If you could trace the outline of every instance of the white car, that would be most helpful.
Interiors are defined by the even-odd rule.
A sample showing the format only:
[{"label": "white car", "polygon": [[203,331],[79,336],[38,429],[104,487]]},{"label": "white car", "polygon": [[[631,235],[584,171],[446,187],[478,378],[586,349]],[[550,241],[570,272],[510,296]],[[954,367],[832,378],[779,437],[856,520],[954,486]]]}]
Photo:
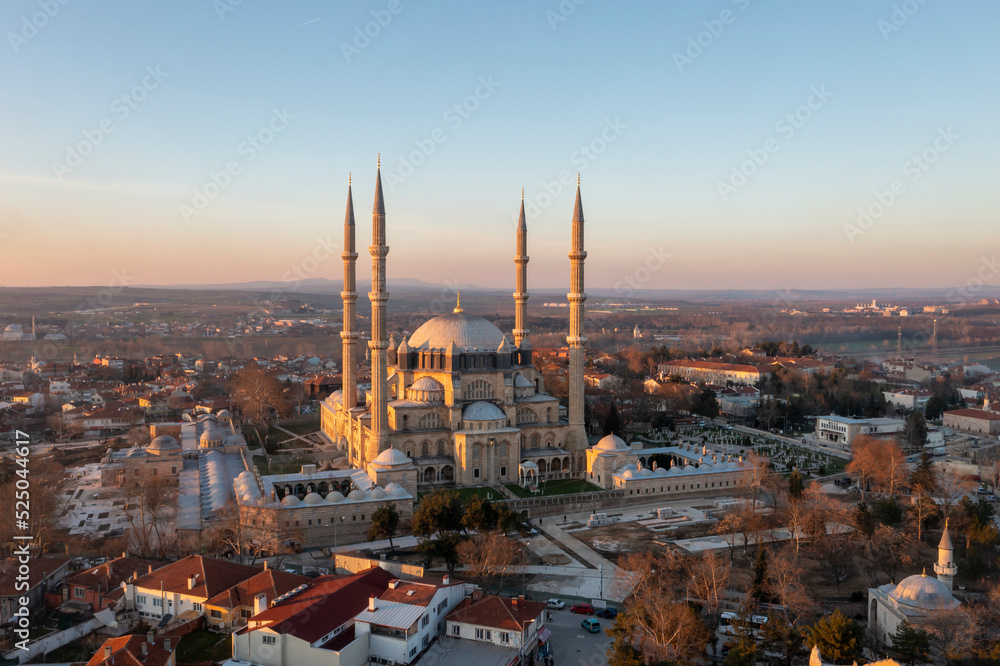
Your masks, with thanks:
[{"label": "white car", "polygon": [[546,605],[548,609],[562,610],[565,606],[565,602],[555,598],[546,601]]}]

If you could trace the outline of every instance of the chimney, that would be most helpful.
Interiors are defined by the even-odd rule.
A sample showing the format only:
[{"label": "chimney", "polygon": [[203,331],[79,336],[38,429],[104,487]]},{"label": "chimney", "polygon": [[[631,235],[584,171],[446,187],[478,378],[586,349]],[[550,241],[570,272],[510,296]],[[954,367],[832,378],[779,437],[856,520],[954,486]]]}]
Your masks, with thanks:
[{"label": "chimney", "polygon": [[111,658],[112,654],[112,647],[110,646],[105,646],[104,649],[104,658],[105,660],[109,660]]},{"label": "chimney", "polygon": [[442,580],[442,584],[446,586],[450,584],[450,576],[446,574],[446,575],[443,576]]},{"label": "chimney", "polygon": [[148,654],[148,647],[147,643],[142,643],[141,648],[141,652],[144,657]]},{"label": "chimney", "polygon": [[149,565],[148,566],[148,572],[150,575],[153,571],[153,565],[151,564]]},{"label": "chimney", "polygon": [[123,551],[122,554],[122,558],[128,557],[127,556],[127,551]]},{"label": "chimney", "polygon": [[269,569],[269,565],[267,560],[265,559],[263,564],[263,568],[265,571]]},{"label": "chimney", "polygon": [[377,610],[376,603],[376,598],[373,594],[369,600],[368,608],[369,612],[374,612]]},{"label": "chimney", "polygon": [[137,579],[139,577],[138,570],[134,570],[133,572],[132,579],[133,580]]},{"label": "chimney", "polygon": [[391,589],[395,589],[397,588],[400,581],[397,579],[389,582],[389,588]]},{"label": "chimney", "polygon": [[254,599],[254,613],[255,615],[263,612],[267,607],[267,601],[266,594],[260,592]]},{"label": "chimney", "polygon": [[166,636],[163,640],[163,647],[168,653],[171,649],[171,638],[167,637]]},{"label": "chimney", "polygon": [[192,575],[188,577],[188,589],[190,590],[194,588],[196,583],[197,577],[196,575]]},{"label": "chimney", "polygon": [[516,610],[519,606],[519,599],[515,598],[511,600],[512,605]]},{"label": "chimney", "polygon": [[154,634],[152,630],[147,631],[147,643],[152,644],[154,641]]}]

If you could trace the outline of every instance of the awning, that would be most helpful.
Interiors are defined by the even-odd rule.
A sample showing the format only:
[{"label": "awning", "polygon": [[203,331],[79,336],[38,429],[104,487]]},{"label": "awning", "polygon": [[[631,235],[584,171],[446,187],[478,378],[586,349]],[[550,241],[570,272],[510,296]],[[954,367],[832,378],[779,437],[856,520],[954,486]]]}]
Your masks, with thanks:
[{"label": "awning", "polygon": [[106,608],[93,614],[105,627],[113,627],[117,626],[117,623],[114,612],[110,608]]},{"label": "awning", "polygon": [[537,633],[537,638],[541,641],[548,641],[551,635],[551,631],[548,628],[544,627]]}]

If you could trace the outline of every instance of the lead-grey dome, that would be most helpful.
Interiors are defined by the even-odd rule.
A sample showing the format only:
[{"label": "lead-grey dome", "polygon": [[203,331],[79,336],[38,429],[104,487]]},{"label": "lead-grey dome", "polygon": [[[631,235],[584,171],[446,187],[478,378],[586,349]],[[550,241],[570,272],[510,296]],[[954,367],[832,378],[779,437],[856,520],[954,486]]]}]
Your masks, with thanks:
[{"label": "lead-grey dome", "polygon": [[936,578],[922,574],[909,576],[899,583],[889,596],[899,603],[916,608],[926,610],[951,610],[961,603],[953,597],[951,592],[946,585]]},{"label": "lead-grey dome", "polygon": [[430,348],[447,349],[453,341],[460,351],[480,350],[494,352],[502,342],[504,336],[500,329],[482,317],[461,312],[438,316],[424,323],[410,336],[408,344],[411,349],[426,349]]},{"label": "lead-grey dome", "polygon": [[464,409],[462,417],[464,421],[489,421],[502,420],[506,419],[506,415],[497,406],[492,403],[483,401],[478,401],[471,404]]}]

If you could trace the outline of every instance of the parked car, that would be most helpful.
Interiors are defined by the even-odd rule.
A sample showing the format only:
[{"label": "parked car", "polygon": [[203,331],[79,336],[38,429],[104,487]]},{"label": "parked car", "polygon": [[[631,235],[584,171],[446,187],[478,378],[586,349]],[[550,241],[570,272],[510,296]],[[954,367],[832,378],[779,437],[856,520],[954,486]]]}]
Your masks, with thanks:
[{"label": "parked car", "polygon": [[618,610],[611,608],[605,608],[597,611],[596,616],[601,618],[608,619],[616,619],[618,614]]},{"label": "parked car", "polygon": [[562,601],[556,598],[546,600],[546,605],[548,609],[560,610],[565,607],[565,602]]},{"label": "parked car", "polygon": [[599,633],[601,629],[600,623],[596,620],[592,618],[586,618],[581,622],[581,626],[586,630],[591,633]]},{"label": "parked car", "polygon": [[570,609],[572,613],[584,614],[589,615],[593,615],[595,611],[592,605],[588,603],[582,603],[574,605]]}]

